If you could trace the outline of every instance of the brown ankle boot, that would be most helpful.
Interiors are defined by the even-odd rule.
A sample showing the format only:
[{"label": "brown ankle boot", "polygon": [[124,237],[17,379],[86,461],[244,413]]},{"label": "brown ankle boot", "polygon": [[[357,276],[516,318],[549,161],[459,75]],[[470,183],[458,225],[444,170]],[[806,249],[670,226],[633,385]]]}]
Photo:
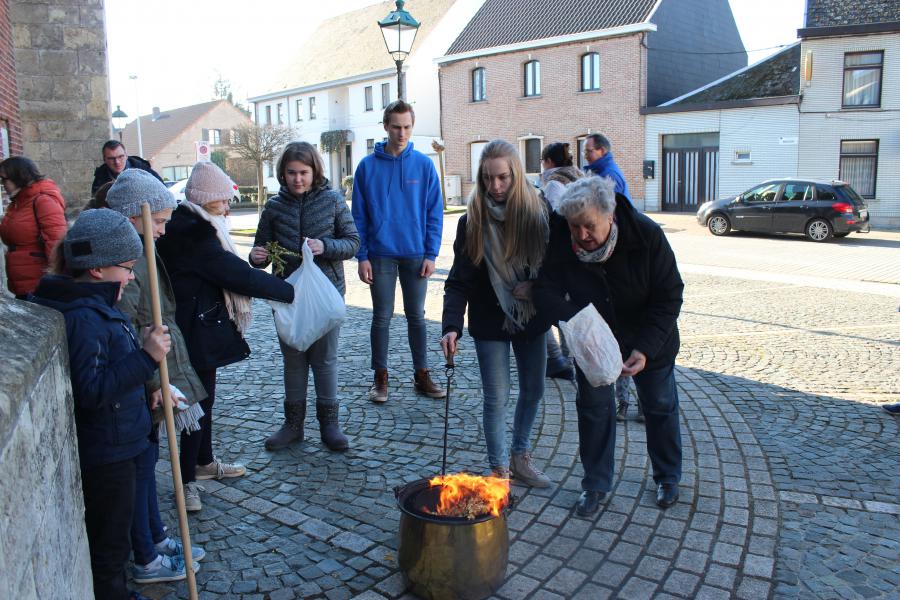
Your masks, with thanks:
[{"label": "brown ankle boot", "polygon": [[387,401],[388,397],[388,373],[387,369],[376,369],[373,383],[369,390],[369,396],[371,401],[378,403],[383,403]]},{"label": "brown ankle boot", "polygon": [[444,398],[446,395],[446,391],[435,384],[431,379],[429,370],[426,368],[416,369],[414,376],[414,387],[417,392],[425,395],[431,398]]}]

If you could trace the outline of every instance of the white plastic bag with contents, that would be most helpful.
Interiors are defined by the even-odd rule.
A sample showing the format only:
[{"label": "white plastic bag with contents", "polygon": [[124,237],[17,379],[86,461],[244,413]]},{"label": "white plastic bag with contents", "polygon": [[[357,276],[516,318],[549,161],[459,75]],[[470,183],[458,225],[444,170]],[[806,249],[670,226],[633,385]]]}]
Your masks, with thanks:
[{"label": "white plastic bag with contents", "polygon": [[623,366],[619,345],[607,323],[592,304],[589,304],[568,321],[560,321],[559,326],[565,338],[571,353],[577,365],[581,369],[590,385],[594,387],[609,385],[615,382],[621,374]]},{"label": "white plastic bag with contents", "polygon": [[312,252],[305,238],[302,244],[302,254],[303,260],[301,266],[285,280],[295,291],[294,301],[290,304],[273,301],[268,302],[273,307],[276,330],[281,340],[287,345],[299,351],[305,351],[317,340],[342,323],[346,315],[346,308],[342,297],[333,284],[314,262]]}]

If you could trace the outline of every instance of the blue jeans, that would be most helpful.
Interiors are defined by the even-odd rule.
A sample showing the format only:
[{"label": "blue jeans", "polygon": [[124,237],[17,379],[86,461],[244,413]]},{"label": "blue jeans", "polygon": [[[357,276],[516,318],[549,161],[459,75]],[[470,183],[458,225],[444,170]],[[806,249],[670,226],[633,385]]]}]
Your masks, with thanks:
[{"label": "blue jeans", "polygon": [[150,446],[142,453],[135,458],[136,465],[134,511],[131,526],[131,540],[135,564],[143,566],[155,560],[158,555],[155,544],[165,539],[166,535],[159,511],[158,505],[155,472],[155,468],[159,455],[158,441],[151,440]]},{"label": "blue jeans", "polygon": [[313,373],[317,404],[332,406],[337,402],[338,375],[337,370],[337,350],[340,333],[340,325],[317,340],[305,351],[299,351],[286,345],[279,340],[283,356],[284,370],[285,402],[306,405],[309,371],[311,367]]},{"label": "blue jeans", "polygon": [[509,463],[506,447],[506,407],[510,394],[510,345],[514,353],[519,382],[519,395],[514,416],[511,454],[520,454],[528,451],[531,431],[543,393],[546,362],[546,338],[542,335],[531,340],[514,342],[483,340],[474,340],[482,379],[484,401],[483,424],[490,467],[507,467]]},{"label": "blue jeans", "polygon": [[373,318],[371,327],[372,369],[387,369],[391,319],[393,315],[397,279],[399,277],[405,315],[407,320],[408,339],[415,369],[427,368],[426,349],[426,329],[424,308],[428,279],[419,276],[424,257],[408,258],[383,258],[369,257],[372,268],[373,283],[370,287],[373,306]]},{"label": "blue jeans", "polygon": [[577,389],[576,402],[579,436],[579,451],[584,471],[582,482],[582,490],[607,492],[611,491],[613,483],[616,428],[616,417],[615,385],[593,387],[589,384],[580,368],[576,368]]},{"label": "blue jeans", "polygon": [[674,363],[663,367],[642,371],[633,377],[640,403],[643,409],[645,419],[647,447],[653,470],[653,478],[656,483],[679,483],[682,473],[682,448],[679,418],[679,402],[674,373]]}]

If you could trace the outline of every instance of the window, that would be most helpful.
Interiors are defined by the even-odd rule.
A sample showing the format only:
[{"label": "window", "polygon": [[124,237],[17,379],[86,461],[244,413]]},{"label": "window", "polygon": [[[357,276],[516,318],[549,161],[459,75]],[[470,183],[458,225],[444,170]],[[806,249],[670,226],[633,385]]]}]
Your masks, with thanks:
[{"label": "window", "polygon": [[824,201],[833,201],[837,199],[837,197],[833,188],[829,186],[817,185],[816,190],[817,199]]},{"label": "window", "polygon": [[742,195],[741,200],[748,203],[773,202],[777,196],[778,189],[781,185],[777,183],[766,184],[756,187]]},{"label": "window", "polygon": [[303,104],[302,99],[297,99],[296,102],[296,115],[297,121],[302,121],[303,119]]},{"label": "window", "polygon": [[309,120],[316,120],[316,97],[310,97],[308,104],[309,108],[308,110],[309,116]]},{"label": "window", "polygon": [[843,107],[880,107],[883,58],[883,51],[870,52],[846,53],[844,57]]},{"label": "window", "polygon": [[386,108],[390,102],[390,83],[382,83],[381,86],[381,107]]},{"label": "window", "polygon": [[206,132],[205,141],[209,142],[212,145],[217,145],[221,143],[221,131],[218,129],[207,129]]},{"label": "window", "polygon": [[535,60],[525,63],[524,68],[524,93],[525,97],[538,96],[541,94],[540,71],[540,62]]},{"label": "window", "polygon": [[272,110],[270,105],[265,106],[265,124],[271,124],[272,122]]},{"label": "window", "polygon": [[279,124],[284,124],[283,104],[279,102],[276,106],[276,113],[277,123]]},{"label": "window", "polygon": [[470,154],[471,176],[471,181],[476,182],[479,164],[482,152],[487,143],[488,142],[475,142],[470,145]]},{"label": "window", "polygon": [[373,111],[373,91],[372,86],[367,86],[364,88],[365,106],[365,111]]},{"label": "window", "polygon": [[812,185],[807,183],[786,183],[784,189],[782,196],[782,202],[797,202],[808,201],[812,199]]},{"label": "window", "polygon": [[235,145],[240,143],[240,135],[237,130],[231,129],[233,130],[229,130],[229,139],[231,145]]},{"label": "window", "polygon": [[366,154],[368,155],[373,153],[374,152],[374,148],[375,140],[373,139],[367,139],[366,142]]},{"label": "window", "polygon": [[530,138],[523,140],[524,151],[523,153],[526,173],[533,174],[541,172],[541,162],[542,140],[539,138]]},{"label": "window", "polygon": [[875,198],[878,154],[878,140],[843,140],[840,147],[840,159],[839,178],[847,183],[864,198]]},{"label": "window", "polygon": [[486,101],[486,73],[484,68],[477,68],[472,71],[472,101],[475,102]]},{"label": "window", "polygon": [[582,78],[581,91],[591,91],[600,90],[600,58],[598,53],[587,53],[582,56],[581,70]]},{"label": "window", "polygon": [[274,165],[273,161],[267,161],[266,165],[267,169],[267,176],[269,177],[273,177],[274,175]]},{"label": "window", "polygon": [[752,154],[749,148],[743,149],[736,149],[734,152],[734,156],[733,163],[752,163]]},{"label": "window", "polygon": [[577,157],[575,157],[579,168],[583,169],[587,166],[588,162],[584,155],[584,147],[586,138],[579,138],[576,140],[577,152]]},{"label": "window", "polygon": [[186,165],[184,166],[175,166],[163,167],[161,175],[165,181],[179,181],[188,177],[190,167]]}]

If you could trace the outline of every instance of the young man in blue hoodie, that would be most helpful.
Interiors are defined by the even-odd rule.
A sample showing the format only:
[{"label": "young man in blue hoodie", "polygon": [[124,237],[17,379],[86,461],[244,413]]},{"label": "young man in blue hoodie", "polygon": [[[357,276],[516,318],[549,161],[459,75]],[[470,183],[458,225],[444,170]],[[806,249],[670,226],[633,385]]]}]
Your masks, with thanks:
[{"label": "young man in blue hoodie", "polygon": [[387,142],[376,143],[374,153],[360,161],[354,176],[352,214],[361,240],[357,255],[359,279],[370,286],[373,304],[373,319],[371,327],[372,367],[376,374],[368,395],[373,402],[384,403],[388,396],[388,353],[390,320],[393,314],[396,282],[399,277],[408,329],[408,337],[414,365],[414,386],[416,391],[433,398],[442,398],[447,393],[432,382],[427,365],[424,305],[428,280],[435,268],[435,260],[440,248],[443,220],[443,208],[438,175],[431,160],[413,148],[411,140],[415,116],[412,106],[401,99],[386,106],[383,117],[383,126],[388,135]]}]

